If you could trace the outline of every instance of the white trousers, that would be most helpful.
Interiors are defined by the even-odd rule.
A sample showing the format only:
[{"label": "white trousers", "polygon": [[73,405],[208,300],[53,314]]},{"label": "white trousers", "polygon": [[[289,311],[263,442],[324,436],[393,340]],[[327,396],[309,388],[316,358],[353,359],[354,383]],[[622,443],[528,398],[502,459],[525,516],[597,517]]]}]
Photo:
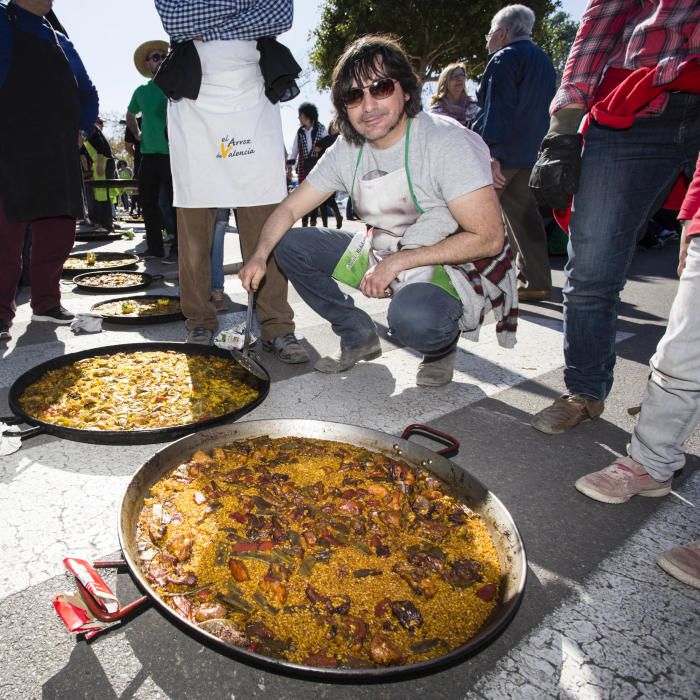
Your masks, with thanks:
[{"label": "white trousers", "polygon": [[664,482],[685,464],[683,445],[700,421],[700,235],[690,239],[686,263],[671,310],[667,328],[650,363],[651,374],[648,381],[639,419],[628,448],[629,455],[644,466],[653,478]]}]

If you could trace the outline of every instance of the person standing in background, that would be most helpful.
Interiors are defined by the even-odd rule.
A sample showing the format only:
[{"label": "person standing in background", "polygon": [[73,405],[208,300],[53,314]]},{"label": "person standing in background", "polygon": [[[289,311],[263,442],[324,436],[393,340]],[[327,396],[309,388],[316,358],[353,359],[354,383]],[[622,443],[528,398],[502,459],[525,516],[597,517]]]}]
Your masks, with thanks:
[{"label": "person standing in background", "polygon": [[79,149],[82,141],[92,132],[98,113],[97,92],[70,40],[51,25],[46,16],[53,19],[52,0],[15,0],[0,6],[0,251],[0,340],[10,340],[10,327],[15,314],[15,293],[22,271],[22,250],[27,226],[31,228],[32,241],[30,267],[32,283],[31,296],[32,320],[62,324],[71,323],[73,315],[61,306],[60,281],[64,263],[74,243],[76,219],[83,217],[82,180]]},{"label": "person standing in background", "polygon": [[436,93],[431,97],[429,112],[450,117],[469,128],[478,111],[478,106],[468,95],[466,91],[466,66],[462,63],[452,63],[445,67],[440,74],[437,84]]},{"label": "person standing in background", "polygon": [[[166,134],[167,98],[161,89],[152,79],[168,52],[168,43],[161,40],[146,41],[138,47],[134,54],[134,63],[140,74],[150,79],[147,83],[138,87],[135,91],[128,106],[126,118],[128,127],[140,144],[141,159],[138,171],[139,189],[139,199],[146,230],[147,249],[144,256],[161,258],[165,257],[162,231],[164,224],[159,200],[163,187],[167,197],[172,203],[173,196],[171,168],[168,142]],[[142,119],[140,127],[136,118],[140,115]]]},{"label": "person standing in background", "polygon": [[[201,64],[201,85],[196,99],[183,98],[168,104],[168,123],[180,243],[179,274],[182,311],[186,318],[187,342],[211,345],[218,323],[215,307],[211,300],[211,248],[217,208],[235,207],[243,259],[247,260],[257,243],[263,224],[276,205],[286,195],[284,143],[279,105],[268,100],[259,63],[258,38],[278,35],[291,27],[293,16],[292,0],[276,0],[242,3],[235,0],[218,0],[215,4],[191,0],[156,0],[155,4],[166,31],[174,43],[192,40]],[[286,363],[307,362],[310,358],[294,334],[293,311],[287,300],[288,282],[273,260],[268,261],[266,283],[257,291],[256,308],[264,349]]]},{"label": "person standing in background", "polygon": [[533,43],[531,36],[535,20],[535,12],[523,5],[508,5],[492,17],[490,33],[486,37],[490,57],[477,93],[479,113],[472,128],[486,141],[491,153],[493,176],[506,222],[509,241],[516,255],[519,283],[519,300],[536,301],[549,299],[551,292],[551,275],[546,232],[537,204],[528,186],[531,170],[537,159],[538,150],[549,124],[548,108],[556,90],[556,74],[551,60],[544,51]]},{"label": "person standing in background", "polygon": [[[301,184],[314,166],[318,159],[318,142],[328,135],[326,127],[318,121],[318,111],[315,105],[307,102],[301,104],[298,109],[298,115],[300,126],[297,132],[287,164],[296,164],[298,185]],[[302,226],[317,226],[318,209],[314,209],[302,218]]]}]

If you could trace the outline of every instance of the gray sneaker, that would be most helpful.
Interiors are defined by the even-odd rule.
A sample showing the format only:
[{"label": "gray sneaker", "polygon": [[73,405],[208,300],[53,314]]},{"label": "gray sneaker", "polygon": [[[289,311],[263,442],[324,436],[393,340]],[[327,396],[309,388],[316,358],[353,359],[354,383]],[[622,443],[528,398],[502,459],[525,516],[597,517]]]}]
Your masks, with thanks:
[{"label": "gray sneaker", "polygon": [[429,356],[425,356],[419,365],[416,377],[416,386],[440,387],[448,384],[452,381],[456,351],[455,347],[451,352],[437,359],[433,359]]},{"label": "gray sneaker", "polygon": [[213,341],[213,331],[209,329],[201,327],[197,327],[188,331],[186,342],[191,344],[212,345]]},{"label": "gray sneaker", "polygon": [[318,360],[314,366],[315,370],[325,373],[339,373],[347,370],[353,367],[358,361],[368,361],[380,357],[382,353],[379,339],[376,335],[372,338],[359,346],[341,348],[341,350],[332,356],[324,357]]},{"label": "gray sneaker", "polygon": [[273,353],[280,361],[291,364],[298,364],[308,362],[310,358],[307,352],[293,333],[287,333],[278,336],[270,340],[264,341],[262,344],[265,351]]},{"label": "gray sneaker", "polygon": [[10,324],[7,322],[0,321],[0,341],[6,341],[11,339]]}]

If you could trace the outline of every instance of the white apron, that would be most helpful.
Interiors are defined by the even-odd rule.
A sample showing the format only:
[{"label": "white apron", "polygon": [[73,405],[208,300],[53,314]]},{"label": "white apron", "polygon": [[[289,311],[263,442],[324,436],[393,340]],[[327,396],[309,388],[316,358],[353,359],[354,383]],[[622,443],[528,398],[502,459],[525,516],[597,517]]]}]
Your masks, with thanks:
[{"label": "white apron", "polygon": [[[350,193],[355,213],[367,226],[367,230],[356,234],[341,257],[332,274],[333,278],[357,288],[367,269],[399,250],[401,240],[407,228],[414,223],[423,212],[414,195],[408,164],[409,143],[412,120],[408,118],[404,149],[404,167],[387,174],[368,180],[356,179],[357,171],[361,162],[364,145],[359,150]],[[459,300],[459,297],[442,265],[417,267],[402,271],[390,285],[391,291],[396,292],[405,284],[421,282],[435,284]]]},{"label": "white apron", "polygon": [[286,195],[285,154],[279,105],[274,105],[265,97],[263,80],[259,65],[259,54],[254,41],[216,40],[207,42],[195,41],[202,66],[202,84],[196,101],[185,98],[168,103],[168,128],[174,191],[174,206],[187,208],[240,207],[279,203]]}]

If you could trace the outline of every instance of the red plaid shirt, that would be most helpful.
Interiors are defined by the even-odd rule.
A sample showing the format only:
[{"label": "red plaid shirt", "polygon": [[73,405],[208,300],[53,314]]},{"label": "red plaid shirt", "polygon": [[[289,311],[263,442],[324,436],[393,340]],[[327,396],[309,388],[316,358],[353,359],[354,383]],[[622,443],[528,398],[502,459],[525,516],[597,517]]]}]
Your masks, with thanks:
[{"label": "red plaid shirt", "polygon": [[[663,85],[677,78],[684,66],[691,61],[700,59],[700,2],[696,0],[590,0],[581,22],[566,65],[561,86],[549,107],[552,113],[571,103],[582,103],[589,109],[606,68],[611,67],[633,70],[646,66],[658,66],[655,85]],[[665,105],[665,95],[650,106],[655,113]]]}]

